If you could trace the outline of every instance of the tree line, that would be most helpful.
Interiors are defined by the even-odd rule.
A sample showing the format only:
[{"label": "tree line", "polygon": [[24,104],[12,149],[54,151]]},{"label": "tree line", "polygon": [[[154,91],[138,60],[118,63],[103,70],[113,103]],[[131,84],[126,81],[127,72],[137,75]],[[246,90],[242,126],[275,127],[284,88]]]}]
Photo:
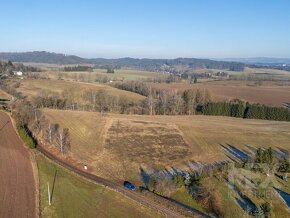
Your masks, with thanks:
[{"label": "tree line", "polygon": [[33,105],[38,108],[66,109],[73,110],[94,111],[103,113],[104,112],[127,113],[131,113],[142,114],[141,103],[129,100],[124,96],[113,96],[108,94],[106,90],[92,90],[88,89],[79,92],[78,90],[70,89],[66,89],[60,93],[49,91],[44,91],[40,93],[32,99]]},{"label": "tree line", "polygon": [[15,87],[11,87],[2,83],[0,83],[0,87],[7,92],[14,95],[17,99],[11,106],[8,110],[13,110],[9,112],[11,112],[14,119],[15,119],[17,131],[18,131],[19,135],[25,143],[25,144],[31,148],[36,148],[38,139],[42,139],[46,143],[53,146],[59,150],[63,154],[70,150],[70,142],[69,129],[63,128],[57,123],[51,123],[42,115],[41,111],[37,109],[33,102],[27,101],[24,96],[20,93],[16,91]]},{"label": "tree line", "polygon": [[[250,104],[237,99],[223,102],[215,102],[211,100],[210,93],[204,89],[202,90],[193,88],[180,92],[173,90],[168,91],[151,87],[147,84],[142,82],[121,83],[118,87],[119,88],[137,93],[147,97],[142,101],[135,101],[129,100],[124,96],[113,96],[109,94],[104,90],[85,90],[81,91],[73,89],[67,89],[60,93],[43,91],[33,98],[32,102],[35,107],[40,108],[45,108],[79,110],[87,111],[110,112],[128,114],[168,115],[190,115],[197,114],[234,117],[249,119],[258,119],[284,121],[290,121],[290,113],[289,109],[281,107],[274,107],[258,104]],[[6,85],[3,86],[5,91],[19,98],[23,98],[22,94],[16,91],[17,83],[12,86]]]},{"label": "tree line", "polygon": [[85,71],[92,72],[93,70],[93,68],[89,66],[78,65],[76,66],[70,66],[64,67],[64,71],[67,72],[72,72],[81,71]]},{"label": "tree line", "polygon": [[209,94],[208,90],[192,89],[185,90],[184,92],[179,92],[176,90],[172,90],[168,91],[151,87],[151,86],[143,82],[132,81],[130,82],[116,84],[115,87],[120,89],[129,91],[137,93],[147,97],[143,103],[143,106],[147,114],[154,115],[181,115],[185,114],[187,115],[196,114],[198,106],[205,104],[211,100],[210,94]]},{"label": "tree line", "polygon": [[40,139],[47,144],[53,146],[57,149],[63,154],[70,150],[70,143],[69,128],[62,128],[59,124],[55,123],[51,123],[43,116],[41,112],[34,107],[26,100],[22,99],[14,104],[13,109],[13,113],[12,114],[16,122],[16,126],[20,136],[29,147],[32,148],[36,147],[38,139]]},{"label": "tree line", "polygon": [[273,107],[260,104],[255,104],[245,103],[241,101],[236,99],[229,102],[209,102],[203,105],[201,111],[202,109],[202,114],[206,115],[225,116],[236,117],[248,119],[258,119],[269,120],[286,121],[290,121],[290,113],[289,109],[281,107]]},{"label": "tree line", "polygon": [[179,93],[175,90],[167,91],[160,89],[153,88],[149,85],[143,82],[130,81],[132,82],[119,83],[114,86],[117,88],[137,93],[147,97],[145,104],[149,110],[149,114],[158,114],[167,115],[186,114],[188,115],[195,114],[236,117],[248,119],[258,119],[284,121],[290,121],[290,113],[289,109],[282,107],[273,107],[260,104],[254,104],[246,103],[238,99],[230,100],[232,101],[217,102],[211,101],[210,93],[206,90],[194,89],[185,90],[184,92]]},{"label": "tree line", "polygon": [[39,72],[40,70],[38,68],[30,66],[26,66],[22,64],[15,64],[10,61],[6,62],[0,61],[0,76],[1,74],[5,74],[9,75],[12,74],[13,71],[31,72]]}]

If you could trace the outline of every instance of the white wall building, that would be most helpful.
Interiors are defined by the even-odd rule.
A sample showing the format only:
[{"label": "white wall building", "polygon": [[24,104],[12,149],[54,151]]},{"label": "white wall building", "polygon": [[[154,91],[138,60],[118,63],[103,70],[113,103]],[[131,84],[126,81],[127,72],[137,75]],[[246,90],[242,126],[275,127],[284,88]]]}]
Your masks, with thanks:
[{"label": "white wall building", "polygon": [[23,72],[19,71],[18,71],[14,73],[14,75],[21,76],[23,76]]}]

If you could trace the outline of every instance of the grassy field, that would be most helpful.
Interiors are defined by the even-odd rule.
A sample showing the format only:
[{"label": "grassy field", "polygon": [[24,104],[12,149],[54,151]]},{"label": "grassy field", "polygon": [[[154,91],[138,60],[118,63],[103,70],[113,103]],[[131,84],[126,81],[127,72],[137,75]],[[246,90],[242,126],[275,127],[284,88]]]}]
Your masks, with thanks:
[{"label": "grassy field", "polygon": [[235,71],[216,69],[202,69],[194,70],[195,73],[199,73],[201,74],[206,72],[209,73],[213,73],[222,72],[220,71],[230,74],[228,75],[239,76],[242,78],[245,78],[249,76],[250,75],[254,75],[258,78],[265,79],[284,80],[288,80],[289,82],[290,76],[290,72],[281,70],[271,69],[257,68],[253,68],[245,67],[244,71]]},{"label": "grassy field", "polygon": [[282,104],[286,102],[290,102],[290,84],[285,82],[285,84],[274,82],[263,82],[261,86],[256,84],[252,81],[212,81],[210,82],[191,84],[176,83],[172,84],[156,84],[152,83],[151,86],[159,89],[170,90],[175,89],[181,92],[182,91],[193,88],[193,89],[208,90],[211,95],[212,99],[218,101],[234,99],[239,98],[239,99],[253,103],[258,103],[270,105],[275,106],[282,106]]},{"label": "grassy field", "polygon": [[55,92],[60,93],[65,90],[69,90],[70,92],[74,92],[77,97],[77,98],[82,99],[81,95],[83,91],[90,90],[95,90],[93,91],[101,90],[105,90],[108,94],[113,96],[124,97],[129,100],[135,101],[139,101],[144,99],[144,96],[134,93],[117,89],[106,85],[100,84],[94,84],[90,83],[78,82],[59,80],[22,80],[20,86],[17,90],[21,92],[25,95],[29,97],[35,96],[43,91],[51,91]]},{"label": "grassy field", "polygon": [[92,72],[82,71],[84,72],[66,72],[59,70],[49,70],[38,73],[41,75],[52,79],[56,79],[60,77],[61,77],[66,80],[82,81],[91,82],[95,82],[95,81],[106,77],[109,82],[110,80],[117,81],[121,81],[142,80],[150,78],[156,78],[161,76],[161,75],[155,72],[146,71],[130,69],[116,69],[114,74],[108,74],[106,69],[94,69],[94,71]]},{"label": "grassy field", "polygon": [[194,208],[200,211],[201,212],[206,214],[206,211],[201,207],[203,206],[199,205],[197,201],[189,194],[187,189],[184,186],[177,189],[177,190],[170,195],[170,198],[183,204],[188,206],[192,208]]},{"label": "grassy field", "polygon": [[[89,217],[160,217],[162,216],[119,194],[104,187],[90,182],[72,174],[52,163],[46,159],[41,155],[38,154],[36,157],[39,170],[40,190],[40,206],[42,217]],[[55,183],[52,198],[52,206],[48,205],[47,181],[52,189],[54,178],[55,176]]]},{"label": "grassy field", "polygon": [[51,122],[58,123],[62,126],[70,129],[71,139],[71,155],[82,163],[88,163],[92,171],[97,174],[118,181],[129,179],[135,181],[140,181],[139,172],[141,168],[148,170],[160,170],[176,168],[182,170],[191,170],[191,164],[193,161],[201,163],[210,163],[223,160],[229,160],[228,151],[236,149],[249,155],[253,155],[257,147],[271,147],[277,151],[290,150],[289,144],[290,138],[290,122],[281,122],[257,120],[246,120],[235,118],[207,116],[149,116],[106,114],[102,117],[99,113],[89,112],[63,111],[51,110],[44,110],[44,113]]}]

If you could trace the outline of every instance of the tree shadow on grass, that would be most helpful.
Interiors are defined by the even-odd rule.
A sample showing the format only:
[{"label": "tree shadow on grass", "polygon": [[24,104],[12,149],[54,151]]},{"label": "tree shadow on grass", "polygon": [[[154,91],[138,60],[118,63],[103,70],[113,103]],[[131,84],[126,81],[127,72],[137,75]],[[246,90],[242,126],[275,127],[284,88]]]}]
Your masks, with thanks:
[{"label": "tree shadow on grass", "polygon": [[242,150],[232,145],[227,143],[226,145],[220,144],[220,145],[224,151],[224,153],[228,158],[234,162],[244,162],[248,161],[250,157],[250,153],[249,153],[244,150]]},{"label": "tree shadow on grass", "polygon": [[149,182],[150,178],[149,172],[148,174],[141,166],[140,168],[139,171],[140,169],[140,174],[141,180],[145,186],[146,187],[148,187]]},{"label": "tree shadow on grass", "polygon": [[279,159],[288,158],[289,156],[289,151],[283,148],[279,147],[277,147],[275,151],[275,156]]},{"label": "tree shadow on grass", "polygon": [[247,212],[256,210],[257,207],[256,206],[249,197],[243,194],[236,185],[228,181],[225,183],[228,185],[229,189],[233,191],[236,195],[235,199],[238,206],[242,209],[247,213]]},{"label": "tree shadow on grass", "polygon": [[276,192],[277,190],[277,192],[281,198],[288,207],[289,209],[290,207],[290,194],[287,193],[281,190],[274,187],[273,187]]},{"label": "tree shadow on grass", "polygon": [[53,182],[51,194],[51,203],[52,201],[55,188],[55,184],[57,175],[57,170],[55,170],[55,172]]},{"label": "tree shadow on grass", "polygon": [[289,109],[290,109],[290,102],[283,102],[282,105]]}]

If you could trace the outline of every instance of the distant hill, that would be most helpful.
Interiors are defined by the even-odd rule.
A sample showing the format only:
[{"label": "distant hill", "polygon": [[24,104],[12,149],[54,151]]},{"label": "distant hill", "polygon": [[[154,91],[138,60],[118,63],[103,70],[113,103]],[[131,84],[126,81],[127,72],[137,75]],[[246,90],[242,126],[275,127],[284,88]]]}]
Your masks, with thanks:
[{"label": "distant hill", "polygon": [[42,51],[34,51],[34,52],[14,53],[0,53],[0,60],[4,60],[7,61],[9,60],[13,62],[28,62],[39,63],[60,64],[80,64],[85,63],[85,59],[76,56],[53,53]]},{"label": "distant hill", "polygon": [[284,64],[290,64],[290,58],[279,58],[261,57],[255,57],[253,58],[226,58],[216,59],[214,60],[221,61],[230,61],[239,62],[247,64],[267,64],[271,65]]},{"label": "distant hill", "polygon": [[29,62],[38,63],[61,64],[65,65],[72,64],[91,64],[96,65],[99,67],[113,67],[115,68],[126,67],[146,70],[157,71],[165,71],[174,72],[190,70],[195,69],[207,69],[211,68],[220,69],[225,69],[237,71],[242,71],[244,68],[244,64],[236,62],[220,61],[211,60],[207,59],[185,58],[167,59],[144,59],[128,58],[110,59],[98,58],[90,59],[82,58],[77,56],[60,54],[47,52],[43,51],[33,51],[35,52],[13,53],[0,53],[0,60],[9,60],[13,62]]}]

